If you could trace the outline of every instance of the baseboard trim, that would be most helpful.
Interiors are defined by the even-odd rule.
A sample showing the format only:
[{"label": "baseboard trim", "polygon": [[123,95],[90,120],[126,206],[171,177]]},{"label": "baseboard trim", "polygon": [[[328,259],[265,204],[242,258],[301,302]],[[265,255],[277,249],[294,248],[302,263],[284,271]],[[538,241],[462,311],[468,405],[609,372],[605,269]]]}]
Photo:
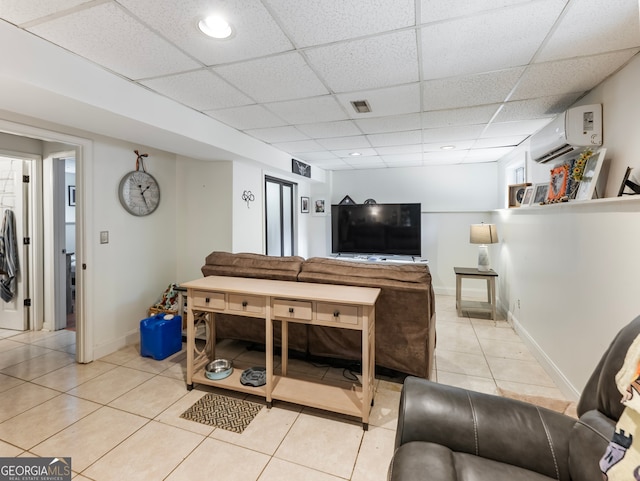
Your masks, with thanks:
[{"label": "baseboard trim", "polygon": [[552,379],[563,394],[570,400],[577,401],[581,394],[570,382],[562,372],[549,357],[534,339],[516,318],[510,310],[507,316],[507,320],[530,350],[538,362]]},{"label": "baseboard trim", "polygon": [[115,352],[127,346],[135,344],[139,342],[140,338],[138,329],[134,329],[121,337],[104,344],[94,346],[94,359],[97,360]]}]

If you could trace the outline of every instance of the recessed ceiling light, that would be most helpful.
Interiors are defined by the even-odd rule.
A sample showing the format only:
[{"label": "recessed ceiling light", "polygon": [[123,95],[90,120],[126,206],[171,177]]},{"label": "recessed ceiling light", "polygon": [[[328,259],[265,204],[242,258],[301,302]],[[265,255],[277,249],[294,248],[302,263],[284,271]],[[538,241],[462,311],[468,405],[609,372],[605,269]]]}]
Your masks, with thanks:
[{"label": "recessed ceiling light", "polygon": [[351,156],[359,156],[363,155],[359,152],[352,152],[348,154]]},{"label": "recessed ceiling light", "polygon": [[233,34],[233,30],[230,24],[225,19],[218,15],[212,15],[198,22],[198,27],[203,33],[211,37],[218,39],[222,39],[229,38]]},{"label": "recessed ceiling light", "polygon": [[441,147],[441,150],[451,150],[455,149],[455,146],[453,145],[446,145]]}]

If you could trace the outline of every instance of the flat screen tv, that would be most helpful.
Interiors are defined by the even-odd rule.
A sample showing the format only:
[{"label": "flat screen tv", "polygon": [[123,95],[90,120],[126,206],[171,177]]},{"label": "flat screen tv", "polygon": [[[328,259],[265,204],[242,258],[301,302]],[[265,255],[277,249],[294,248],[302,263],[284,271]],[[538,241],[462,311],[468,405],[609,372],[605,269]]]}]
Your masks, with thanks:
[{"label": "flat screen tv", "polygon": [[421,203],[404,204],[344,204],[331,206],[332,236],[332,252],[339,254],[374,254],[417,256],[421,256]]}]

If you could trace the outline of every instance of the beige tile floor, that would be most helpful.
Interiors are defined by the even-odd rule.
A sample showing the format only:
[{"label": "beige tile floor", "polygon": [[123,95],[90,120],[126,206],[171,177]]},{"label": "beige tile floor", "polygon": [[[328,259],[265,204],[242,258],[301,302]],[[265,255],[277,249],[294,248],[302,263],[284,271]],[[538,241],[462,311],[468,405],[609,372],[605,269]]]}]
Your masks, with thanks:
[{"label": "beige tile floor", "polygon": [[[312,481],[384,481],[392,454],[401,384],[380,378],[376,384],[376,396],[368,432],[363,430],[357,420],[300,406],[278,402],[269,410],[265,407],[241,435],[182,419],[178,416],[212,388],[197,388],[189,392],[184,385],[185,351],[161,361],[140,357],[137,346],[131,346],[86,365],[74,364],[74,333],[68,331],[19,333],[0,329],[0,457],[33,456],[71,456],[75,480],[188,480],[209,478],[218,481],[268,481],[300,479]],[[504,320],[493,321],[456,316],[454,297],[438,296],[436,301],[438,340],[436,356],[436,381],[495,394],[498,387],[527,394],[562,398],[562,394],[515,333]],[[341,369],[314,366],[293,359],[289,368],[312,376],[338,378],[343,375]],[[225,342],[220,348],[225,357],[261,360],[262,354],[248,351],[239,343]],[[240,394],[218,391],[226,395],[248,397]]]}]

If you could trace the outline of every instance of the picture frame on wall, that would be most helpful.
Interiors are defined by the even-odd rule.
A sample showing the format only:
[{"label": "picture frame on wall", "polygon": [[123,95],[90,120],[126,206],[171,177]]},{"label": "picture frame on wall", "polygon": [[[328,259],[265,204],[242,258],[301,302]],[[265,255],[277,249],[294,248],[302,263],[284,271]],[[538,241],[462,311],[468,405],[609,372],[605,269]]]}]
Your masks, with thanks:
[{"label": "picture frame on wall", "polygon": [[309,197],[304,197],[304,195],[301,199],[300,205],[301,207],[301,213],[308,213],[310,212],[309,205]]},{"label": "picture frame on wall", "polygon": [[531,204],[532,205],[538,205],[543,203],[547,200],[549,188],[549,183],[538,183],[533,186],[534,188],[533,198]]},{"label": "picture frame on wall", "polygon": [[314,214],[319,215],[324,215],[325,213],[325,200],[323,199],[315,199],[314,202]]}]

